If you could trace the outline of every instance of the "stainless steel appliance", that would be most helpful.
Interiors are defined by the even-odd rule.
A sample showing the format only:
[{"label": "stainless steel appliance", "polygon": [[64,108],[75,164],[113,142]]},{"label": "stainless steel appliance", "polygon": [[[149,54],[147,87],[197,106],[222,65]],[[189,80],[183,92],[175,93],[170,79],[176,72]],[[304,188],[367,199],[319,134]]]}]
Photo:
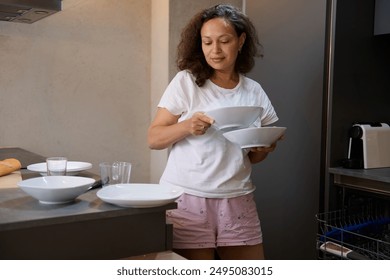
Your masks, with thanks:
[{"label": "stainless steel appliance", "polygon": [[325,259],[390,259],[390,135],[390,126],[385,123],[356,123],[349,129],[349,142],[348,159],[344,161],[344,167],[329,167],[331,178],[329,206],[328,211],[318,214],[317,219],[319,227],[317,238],[318,258]]},{"label": "stainless steel appliance", "polygon": [[0,20],[3,21],[25,23],[32,23],[42,19],[59,11],[61,11],[61,0],[0,0]]},{"label": "stainless steel appliance", "polygon": [[367,259],[390,260],[390,214],[389,216],[390,197],[383,194],[378,195],[368,191],[360,191],[347,186],[339,185],[343,198],[340,202],[341,209],[319,214],[317,216],[319,231],[317,238],[318,254],[318,258],[323,259]]}]

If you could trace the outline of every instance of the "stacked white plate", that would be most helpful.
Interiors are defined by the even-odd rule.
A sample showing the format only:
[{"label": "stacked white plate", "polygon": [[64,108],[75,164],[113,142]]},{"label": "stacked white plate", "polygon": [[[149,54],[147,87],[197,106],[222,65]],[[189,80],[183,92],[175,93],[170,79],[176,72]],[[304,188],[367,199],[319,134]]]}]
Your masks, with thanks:
[{"label": "stacked white plate", "polygon": [[261,115],[263,111],[263,108],[258,106],[236,106],[232,107],[223,107],[212,110],[206,111],[205,114],[210,117],[214,119],[215,123],[213,125],[221,130],[230,130],[242,128],[246,128],[253,124]]},{"label": "stacked white plate", "polygon": [[285,133],[286,127],[251,127],[256,120],[261,117],[263,111],[263,107],[253,106],[237,106],[233,107],[224,107],[213,110],[207,111],[204,113],[215,120],[214,126],[223,131],[226,131],[222,134],[230,141],[237,144],[242,148],[264,147],[268,147],[276,141]]},{"label": "stacked white plate", "polygon": [[285,133],[286,127],[252,127],[243,129],[227,132],[223,134],[228,140],[237,144],[243,148],[265,147],[269,147],[276,141]]}]

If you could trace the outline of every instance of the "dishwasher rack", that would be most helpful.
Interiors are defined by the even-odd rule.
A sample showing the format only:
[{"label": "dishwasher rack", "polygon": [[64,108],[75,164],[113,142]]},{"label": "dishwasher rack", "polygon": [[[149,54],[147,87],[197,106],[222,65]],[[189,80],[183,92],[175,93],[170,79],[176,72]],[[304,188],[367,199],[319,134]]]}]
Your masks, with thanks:
[{"label": "dishwasher rack", "polygon": [[377,208],[370,206],[357,213],[356,210],[346,209],[323,213],[316,215],[319,229],[317,236],[317,245],[318,259],[367,259],[386,260],[390,259],[390,216],[386,209]]}]

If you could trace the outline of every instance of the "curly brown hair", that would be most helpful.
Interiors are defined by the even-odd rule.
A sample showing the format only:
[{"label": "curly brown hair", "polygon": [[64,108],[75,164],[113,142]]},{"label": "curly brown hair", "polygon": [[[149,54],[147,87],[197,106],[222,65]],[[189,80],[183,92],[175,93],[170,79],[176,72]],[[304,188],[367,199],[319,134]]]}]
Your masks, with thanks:
[{"label": "curly brown hair", "polygon": [[246,36],[245,42],[237,58],[235,66],[235,72],[244,74],[247,73],[254,67],[256,56],[263,56],[259,53],[261,45],[258,38],[256,30],[249,18],[237,8],[230,5],[220,4],[201,11],[195,15],[185,27],[181,34],[181,40],[178,46],[177,53],[177,65],[180,70],[188,70],[196,77],[196,84],[200,87],[204,85],[205,81],[211,77],[214,71],[207,63],[202,50],[201,35],[201,29],[204,23],[213,18],[223,18],[233,26],[238,36],[245,32]]}]

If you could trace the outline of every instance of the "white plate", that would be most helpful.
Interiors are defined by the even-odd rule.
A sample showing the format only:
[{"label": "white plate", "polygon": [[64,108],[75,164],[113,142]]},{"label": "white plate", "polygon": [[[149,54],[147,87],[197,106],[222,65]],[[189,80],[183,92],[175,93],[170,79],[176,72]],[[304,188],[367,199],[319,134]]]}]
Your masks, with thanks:
[{"label": "white plate", "polygon": [[175,201],[179,197],[183,194],[183,189],[180,187],[174,187],[157,184],[150,184],[130,183],[128,184],[121,184],[111,185],[103,188],[97,192],[97,196],[102,200],[109,203],[124,207],[131,207],[142,208],[155,207],[165,205]]},{"label": "white plate", "polygon": [[[87,162],[72,161],[68,161],[67,164],[67,175],[71,176],[75,175],[81,171],[87,170],[92,168],[92,164]],[[46,162],[42,162],[44,163],[40,163],[32,164],[27,166],[27,169],[31,171],[38,172],[43,176],[47,176],[47,167]]]},{"label": "white plate", "polygon": [[210,117],[215,121],[213,125],[222,130],[231,129],[243,128],[248,127],[256,121],[256,119],[260,117],[263,111],[263,107],[253,106],[236,106],[232,107],[223,107],[212,110],[206,111],[205,114]]},{"label": "white plate", "polygon": [[286,131],[286,127],[259,127],[261,128],[254,127],[249,128],[231,131],[223,134],[228,140],[237,144],[242,148],[264,147],[268,147],[280,138]]}]

